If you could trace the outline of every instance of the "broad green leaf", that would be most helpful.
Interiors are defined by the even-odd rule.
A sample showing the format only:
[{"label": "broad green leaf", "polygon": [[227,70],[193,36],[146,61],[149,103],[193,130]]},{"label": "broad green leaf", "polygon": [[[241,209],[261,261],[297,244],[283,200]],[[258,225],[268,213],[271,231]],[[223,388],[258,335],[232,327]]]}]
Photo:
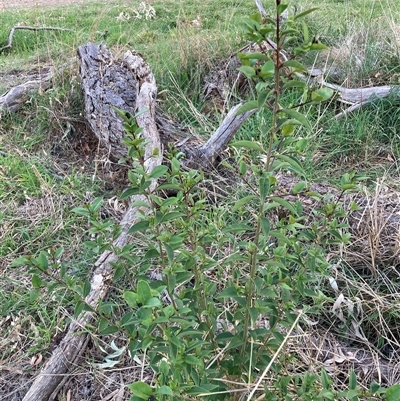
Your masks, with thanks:
[{"label": "broad green leaf", "polygon": [[174,249],[169,244],[165,243],[163,245],[166,251],[168,260],[170,264],[172,264],[174,259]]},{"label": "broad green leaf", "polygon": [[321,373],[321,380],[323,388],[328,390],[329,389],[331,388],[331,378],[330,380],[329,376],[325,370],[323,369]]},{"label": "broad green leaf", "polygon": [[74,208],[73,207],[72,212],[75,213],[79,215],[86,216],[90,216],[90,211],[86,208],[80,207],[76,207],[78,208]]},{"label": "broad green leaf", "polygon": [[154,178],[152,179],[158,178],[164,175],[168,171],[168,167],[163,165],[158,165],[160,166],[157,166],[152,170],[150,174],[150,178]]},{"label": "broad green leaf", "polygon": [[252,227],[246,224],[232,224],[234,225],[225,226],[222,230],[222,232],[228,233],[243,232],[250,231],[254,230],[254,227]]},{"label": "broad green leaf", "polygon": [[303,89],[308,86],[307,85],[305,82],[296,80],[291,80],[287,82],[286,82],[283,87],[284,89],[289,88],[298,88]]},{"label": "broad green leaf", "polygon": [[237,291],[235,287],[231,286],[231,287],[226,288],[216,297],[219,298],[231,298],[236,297],[238,296]]},{"label": "broad green leaf", "polygon": [[181,212],[176,211],[172,211],[172,212],[167,213],[162,217],[161,222],[167,222],[182,216],[184,216],[185,215]]},{"label": "broad green leaf", "polygon": [[305,176],[305,173],[299,161],[294,158],[294,157],[286,155],[282,155],[278,154],[277,153],[276,158],[285,162],[289,164],[296,173],[302,176]]},{"label": "broad green leaf", "polygon": [[31,280],[32,286],[35,288],[40,288],[42,285],[42,281],[38,275],[37,274],[33,274]]},{"label": "broad green leaf", "polygon": [[284,199],[279,197],[274,196],[269,199],[275,202],[289,211],[292,215],[296,216],[297,214],[297,212],[293,205]]},{"label": "broad green leaf", "polygon": [[399,401],[400,399],[400,384],[395,384],[387,389],[385,394],[386,398],[386,401]]},{"label": "broad green leaf", "polygon": [[172,396],[173,395],[173,391],[172,390],[169,386],[164,385],[157,389],[156,394]]},{"label": "broad green leaf", "polygon": [[157,188],[157,190],[180,190],[181,188],[178,184],[166,183],[165,184],[159,185]]},{"label": "broad green leaf", "polygon": [[311,130],[311,126],[310,124],[304,115],[294,110],[290,109],[282,109],[283,110],[280,110],[288,115],[292,118],[298,121],[305,127],[309,130]]},{"label": "broad green leaf", "polygon": [[309,32],[307,24],[303,21],[302,20],[303,35],[303,39],[305,44],[309,43]]},{"label": "broad green leaf", "polygon": [[295,126],[293,125],[284,125],[281,130],[281,133],[283,137],[288,137],[292,135],[294,131]]},{"label": "broad green leaf", "polygon": [[270,222],[267,218],[263,217],[261,217],[261,225],[263,233],[266,236],[264,237],[268,237],[270,230]]},{"label": "broad green leaf", "polygon": [[17,267],[24,266],[30,264],[31,260],[31,258],[29,257],[23,256],[13,260],[13,261],[10,266],[13,267]]},{"label": "broad green leaf", "polygon": [[302,181],[295,184],[292,189],[292,193],[295,195],[299,194],[300,193],[307,187],[307,183],[303,181]]},{"label": "broad green leaf", "polygon": [[137,285],[137,299],[138,303],[145,305],[151,297],[151,289],[149,285],[146,281],[142,280],[140,280]]},{"label": "broad green leaf", "polygon": [[277,14],[280,15],[287,9],[288,5],[287,3],[281,2],[283,3],[278,3],[277,10]]},{"label": "broad green leaf", "polygon": [[244,205],[251,201],[251,200],[256,199],[256,196],[254,195],[249,195],[242,198],[235,203],[232,209],[232,212],[236,212],[238,210]]},{"label": "broad green leaf", "polygon": [[128,305],[133,308],[137,308],[138,296],[135,292],[131,291],[125,291],[123,295],[123,298]]},{"label": "broad green leaf", "polygon": [[357,387],[357,377],[353,369],[351,369],[349,379],[349,389],[351,390],[355,390]]},{"label": "broad green leaf", "polygon": [[260,178],[259,183],[259,188],[261,200],[264,201],[267,195],[269,194],[270,190],[270,183],[269,178]]},{"label": "broad green leaf", "polygon": [[131,187],[126,190],[120,195],[120,199],[122,200],[134,195],[136,195],[140,192],[138,187]]},{"label": "broad green leaf", "polygon": [[239,71],[243,73],[246,77],[250,79],[255,77],[256,75],[255,69],[253,67],[249,66],[242,66],[238,68]]},{"label": "broad green leaf", "polygon": [[[306,67],[302,64],[299,62],[295,60],[289,60],[285,62],[284,61],[284,66],[293,68],[295,71],[299,71],[306,72],[308,71]],[[296,81],[294,82],[298,82],[300,81]],[[305,82],[304,84],[306,85]]]},{"label": "broad green leaf", "polygon": [[258,109],[258,102],[256,101],[251,101],[247,102],[240,107],[236,114],[238,115],[249,111],[253,111]]},{"label": "broad green leaf", "polygon": [[153,390],[151,386],[146,383],[142,382],[135,382],[126,386],[132,391],[133,395],[141,399],[148,401],[150,397],[153,393]]},{"label": "broad green leaf", "polygon": [[89,295],[91,288],[91,284],[89,280],[87,279],[86,278],[83,288],[83,297],[85,297]]},{"label": "broad green leaf", "polygon": [[43,270],[47,270],[48,268],[48,264],[47,253],[43,251],[41,251],[37,259],[37,263],[39,267]]},{"label": "broad green leaf", "polygon": [[146,220],[142,220],[144,221],[139,221],[139,222],[135,224],[129,229],[128,234],[131,234],[140,231],[146,231],[146,230],[149,226],[149,222]]},{"label": "broad green leaf", "polygon": [[264,151],[262,147],[259,143],[253,141],[245,140],[241,140],[243,141],[238,141],[233,143],[231,146],[238,148],[245,148],[262,152]]},{"label": "broad green leaf", "polygon": [[328,46],[325,45],[321,43],[313,43],[312,45],[311,43],[310,50],[324,50],[328,49]]},{"label": "broad green leaf", "polygon": [[317,8],[319,7],[313,7],[315,8],[311,8],[295,15],[294,16],[294,20],[300,19],[301,18],[319,9]]},{"label": "broad green leaf", "polygon": [[328,88],[321,88],[317,90],[312,92],[311,95],[311,100],[317,102],[321,102],[327,100],[333,96],[334,92],[332,89]]},{"label": "broad green leaf", "polygon": [[240,56],[240,60],[246,60],[244,59],[251,60],[261,60],[268,61],[272,59],[267,55],[262,53],[257,52],[253,52],[255,53],[242,53]]},{"label": "broad green leaf", "polygon": [[93,212],[97,212],[100,208],[103,202],[103,198],[101,197],[97,197],[92,203],[90,207],[90,208]]},{"label": "broad green leaf", "polygon": [[264,90],[259,93],[257,101],[258,103],[258,108],[260,108],[261,109],[264,105],[267,98],[270,92],[269,90]]},{"label": "broad green leaf", "polygon": [[185,362],[191,365],[202,365],[202,362],[197,358],[191,355],[186,355],[184,359]]}]

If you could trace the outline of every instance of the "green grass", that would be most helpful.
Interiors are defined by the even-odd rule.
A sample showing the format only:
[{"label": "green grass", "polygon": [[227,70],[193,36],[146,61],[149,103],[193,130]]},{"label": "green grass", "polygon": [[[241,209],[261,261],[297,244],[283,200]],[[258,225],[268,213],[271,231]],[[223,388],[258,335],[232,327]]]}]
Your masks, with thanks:
[{"label": "green grass", "polygon": [[[23,255],[35,255],[50,248],[64,247],[66,267],[71,277],[87,277],[97,255],[82,245],[89,237],[87,220],[76,216],[70,209],[91,201],[98,195],[109,199],[124,188],[109,177],[106,167],[97,160],[97,143],[90,135],[82,118],[83,104],[76,62],[72,61],[78,46],[89,41],[99,42],[103,40],[117,56],[130,48],[140,52],[149,63],[155,75],[160,93],[159,107],[205,138],[218,127],[221,116],[200,116],[203,105],[202,89],[205,76],[222,60],[245,44],[239,24],[242,16],[255,12],[253,0],[159,0],[151,3],[157,13],[154,20],[134,19],[134,12],[140,1],[110,2],[106,8],[103,4],[89,3],[53,9],[12,10],[0,13],[0,37],[5,42],[10,28],[16,24],[68,28],[73,32],[49,31],[16,31],[11,49],[0,54],[0,93],[23,80],[24,73],[43,65],[52,65],[62,70],[56,77],[53,88],[46,92],[32,94],[27,104],[14,114],[2,116],[0,124],[0,316],[20,323],[20,337],[15,333],[14,326],[6,325],[0,330],[1,337],[15,336],[21,350],[0,348],[0,359],[7,361],[16,360],[28,366],[30,357],[40,352],[47,352],[56,334],[63,328],[74,301],[70,293],[61,293],[48,302],[47,295],[34,290],[26,272],[10,267],[11,260]],[[306,110],[314,132],[299,131],[296,135],[308,137],[309,144],[303,160],[310,179],[336,182],[343,173],[354,170],[369,176],[372,182],[383,175],[395,183],[399,173],[398,159],[400,155],[400,115],[397,96],[393,95],[362,108],[339,120],[333,119],[344,107],[335,102]],[[339,84],[350,87],[400,83],[399,43],[400,3],[385,1],[363,0],[349,1],[325,0],[320,2],[318,11],[307,19],[312,34],[332,47],[331,53],[313,54],[304,60],[311,66],[332,65],[341,69]],[[260,139],[260,124],[269,122],[268,115],[255,115],[245,123],[235,139]],[[225,224],[232,223],[228,206],[219,206],[203,219],[205,228],[215,222],[216,237]],[[378,347],[383,347],[377,333],[380,314],[367,313],[367,327],[372,333]],[[368,294],[374,299],[397,292],[397,287],[383,288],[375,281]],[[357,277],[350,275],[344,277],[346,297],[357,295]],[[392,306],[385,304],[385,314],[395,328],[398,324],[395,295]],[[244,195],[242,186],[231,194],[230,202]],[[210,252],[223,253],[226,243],[218,243],[218,249],[210,245]],[[284,101],[292,104],[298,94],[292,92]],[[313,6],[315,2],[308,1],[301,4],[301,9]],[[127,20],[118,19],[122,12],[131,17]],[[252,213],[249,204],[243,218]],[[93,152],[89,155],[85,154],[86,144]],[[225,272],[217,271],[218,279],[224,277]],[[374,303],[361,291],[367,302]],[[30,338],[24,344],[23,336]],[[20,72],[7,75],[12,70]]]}]

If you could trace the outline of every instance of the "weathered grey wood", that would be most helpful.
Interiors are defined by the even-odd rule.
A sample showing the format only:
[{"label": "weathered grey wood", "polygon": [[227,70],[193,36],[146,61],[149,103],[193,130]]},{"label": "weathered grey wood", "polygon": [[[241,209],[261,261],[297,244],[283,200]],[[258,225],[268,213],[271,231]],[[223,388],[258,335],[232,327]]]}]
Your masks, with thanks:
[{"label": "weathered grey wood", "polygon": [[[87,336],[84,331],[87,324],[93,324],[95,318],[91,312],[84,312],[75,320],[71,323],[67,333],[42,370],[25,396],[23,401],[47,401],[69,370],[76,359],[85,347]],[[124,68],[129,69],[133,79],[137,84],[137,95],[131,111],[139,110],[148,110],[137,119],[138,125],[143,127],[143,134],[146,139],[146,169],[150,171],[162,162],[162,152],[156,157],[152,157],[155,149],[160,149],[161,145],[159,135],[155,123],[155,102],[157,89],[154,77],[145,61],[140,56],[127,52],[124,57],[126,61]],[[112,251],[105,251],[95,264],[95,268],[91,280],[91,291],[84,301],[95,310],[107,293],[114,273],[112,263],[117,261],[117,257]],[[147,199],[143,196],[134,196],[131,200],[131,204],[121,222],[122,232],[118,239],[114,243],[115,247],[121,248],[129,241],[128,230],[137,220],[137,209],[131,205],[134,201]],[[155,179],[149,189],[153,191],[157,184]],[[84,86],[84,90],[91,90],[91,87]],[[87,54],[86,50],[82,50],[83,54]]]},{"label": "weathered grey wood", "polygon": [[247,111],[238,115],[237,112],[243,104],[239,104],[231,109],[226,116],[219,127],[206,143],[198,149],[199,155],[203,165],[205,164],[214,165],[218,156],[226,149],[230,141],[234,135],[242,125],[256,110]]},{"label": "weathered grey wood", "polygon": [[137,89],[139,82],[137,78],[130,70],[127,64],[122,60],[116,60],[103,44],[99,45],[89,43],[78,48],[78,57],[80,64],[80,71],[85,103],[85,116],[92,130],[103,145],[108,147],[111,156],[117,160],[126,155],[126,147],[121,140],[125,135],[125,131],[123,125],[123,120],[117,116],[116,112],[110,107],[113,106],[134,115],[136,110],[136,103]]},{"label": "weathered grey wood", "polygon": [[22,84],[13,87],[4,94],[0,96],[0,117],[6,113],[16,112],[29,98],[30,94],[39,90],[44,91],[51,87],[52,83],[52,77],[53,75],[51,71],[50,71],[33,80],[30,80]]}]

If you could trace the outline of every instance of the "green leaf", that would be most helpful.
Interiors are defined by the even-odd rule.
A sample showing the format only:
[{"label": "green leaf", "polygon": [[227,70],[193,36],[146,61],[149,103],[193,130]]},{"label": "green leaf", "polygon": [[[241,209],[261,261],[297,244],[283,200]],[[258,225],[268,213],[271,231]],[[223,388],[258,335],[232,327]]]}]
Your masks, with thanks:
[{"label": "green leaf", "polygon": [[137,285],[137,299],[138,303],[145,305],[147,302],[151,297],[151,289],[149,285],[146,281],[142,280],[140,280]]},{"label": "green leaf", "polygon": [[265,54],[257,52],[253,52],[255,53],[241,53],[240,57],[240,60],[262,60],[267,61],[271,60],[269,56]]},{"label": "green leaf", "polygon": [[332,89],[328,88],[321,88],[317,90],[312,92],[311,95],[311,100],[315,102],[321,102],[327,100],[333,96],[334,92]]},{"label": "green leaf", "polygon": [[170,264],[172,264],[174,259],[174,251],[170,244],[165,243],[163,244],[166,251],[168,260]]},{"label": "green leaf", "polygon": [[138,296],[135,292],[131,291],[125,291],[123,294],[123,298],[128,305],[133,308],[137,308]]},{"label": "green leaf", "polygon": [[90,215],[90,211],[86,208],[81,207],[77,207],[72,209],[72,212],[77,214],[80,215],[89,217]]},{"label": "green leaf", "polygon": [[10,266],[13,267],[17,267],[29,265],[31,262],[31,258],[29,257],[23,256],[18,258],[14,260],[13,260]]},{"label": "green leaf", "polygon": [[243,232],[250,231],[254,230],[254,227],[252,227],[246,224],[232,224],[234,225],[225,226],[222,230],[222,232],[227,233]]},{"label": "green leaf", "polygon": [[235,287],[231,286],[224,289],[217,297],[218,298],[231,298],[236,297],[238,296],[237,291]]},{"label": "green leaf", "polygon": [[292,167],[292,170],[298,174],[299,175],[304,177],[306,175],[299,161],[294,158],[294,157],[286,155],[277,154],[276,157],[278,159],[283,161]]},{"label": "green leaf", "polygon": [[138,187],[131,187],[126,190],[120,195],[120,199],[122,200],[132,196],[135,195],[136,195],[140,192]]},{"label": "green leaf", "polygon": [[381,388],[381,386],[376,381],[372,381],[370,385],[370,392],[372,395],[379,392]]},{"label": "green leaf", "polygon": [[243,73],[246,77],[250,79],[255,77],[256,75],[255,69],[253,67],[249,66],[242,66],[238,68],[239,71]]},{"label": "green leaf", "polygon": [[87,297],[85,296],[89,295],[91,288],[91,284],[89,280],[87,279],[86,278],[83,288],[83,297]]},{"label": "green leaf", "polygon": [[261,200],[264,201],[267,195],[269,194],[270,190],[270,183],[269,178],[260,178],[259,183],[259,188]]},{"label": "green leaf", "polygon": [[155,179],[160,177],[164,175],[168,171],[168,167],[163,165],[158,165],[160,166],[157,166],[152,170],[150,174],[150,178],[151,178]]},{"label": "green leaf", "polygon": [[47,253],[43,251],[41,251],[37,259],[38,266],[43,270],[47,270],[48,268],[48,264]]},{"label": "green leaf", "polygon": [[303,35],[303,39],[305,44],[308,44],[309,42],[309,32],[307,24],[303,21],[302,20]]},{"label": "green leaf", "polygon": [[167,213],[162,217],[161,222],[165,222],[170,221],[179,217],[183,216],[185,215],[181,212],[176,211],[172,211],[172,212]]},{"label": "green leaf", "polygon": [[263,107],[270,92],[269,90],[264,90],[259,93],[257,101],[258,103],[258,108],[261,109]]},{"label": "green leaf", "polygon": [[131,234],[140,231],[146,231],[146,230],[149,226],[149,221],[145,220],[142,220],[135,224],[129,229],[128,234]]},{"label": "green leaf", "polygon": [[202,362],[197,358],[191,355],[186,355],[184,359],[185,362],[191,365],[202,365]]},{"label": "green leaf", "polygon": [[244,205],[248,203],[250,201],[257,198],[255,195],[248,195],[238,200],[234,205],[232,209],[232,212],[236,212],[238,210]]},{"label": "green leaf", "polygon": [[304,115],[294,110],[290,109],[282,109],[283,110],[280,110],[288,115],[292,118],[298,121],[305,127],[309,130],[311,130],[312,129],[310,124]]},{"label": "green leaf", "polygon": [[34,274],[33,274],[31,279],[32,285],[35,288],[40,288],[42,285],[42,281],[38,275]]},{"label": "green leaf", "polygon": [[157,389],[156,394],[172,396],[173,395],[173,391],[172,390],[169,386],[164,385]]},{"label": "green leaf", "polygon": [[350,371],[349,382],[349,389],[351,390],[355,390],[357,387],[357,377],[353,369]]},{"label": "green leaf", "polygon": [[297,216],[297,212],[293,205],[284,199],[279,197],[274,196],[270,198],[269,199],[275,202],[289,211],[292,215]]},{"label": "green leaf", "polygon": [[147,383],[141,382],[137,382],[127,385],[127,387],[132,391],[133,395],[141,399],[148,401],[150,397],[153,393],[153,390],[151,386],[150,387]]},{"label": "green leaf", "polygon": [[263,217],[261,217],[261,224],[262,230],[263,232],[266,237],[269,235],[270,229],[270,222],[267,218]]},{"label": "green leaf", "polygon": [[281,132],[282,136],[286,138],[287,137],[291,136],[293,134],[295,127],[296,126],[292,125],[288,124],[290,125],[285,125],[281,128]]},{"label": "green leaf", "polygon": [[277,13],[279,16],[287,9],[288,5],[288,4],[283,2],[279,4],[278,3],[277,9]]},{"label": "green leaf", "polygon": [[119,329],[117,326],[109,326],[105,328],[101,333],[101,335],[108,335],[116,333],[120,330]]},{"label": "green leaf", "polygon": [[321,43],[314,43],[310,46],[310,50],[315,50],[319,51],[320,50],[324,50],[328,49],[328,46],[325,45]]},{"label": "green leaf", "polygon": [[259,143],[253,141],[245,140],[241,140],[243,141],[238,141],[233,143],[231,146],[238,148],[245,148],[262,152],[264,151],[262,147]]},{"label": "green leaf", "polygon": [[302,181],[295,184],[292,189],[292,193],[295,195],[299,194],[300,193],[307,187],[307,183],[303,181]]},{"label": "green leaf", "polygon": [[[306,67],[301,63],[295,60],[289,60],[285,62],[284,61],[284,66],[293,68],[295,72],[297,71],[306,72],[308,71]],[[288,82],[292,82],[294,81],[290,81]],[[298,82],[300,81],[296,81],[294,82]],[[306,86],[305,82],[304,85],[305,86]]]},{"label": "green leaf", "polygon": [[385,394],[386,398],[386,401],[396,401],[400,400],[400,384],[395,384],[387,389]]},{"label": "green leaf", "polygon": [[294,16],[294,20],[300,19],[301,18],[319,9],[317,8],[319,7],[314,7],[316,8],[311,8],[295,15]]},{"label": "green leaf", "polygon": [[250,111],[257,110],[258,108],[258,102],[256,101],[251,101],[244,103],[239,109],[236,114],[237,115]]},{"label": "green leaf", "polygon": [[323,369],[321,373],[321,380],[323,388],[327,390],[331,388],[331,378],[330,380],[329,376],[325,370]]},{"label": "green leaf", "polygon": [[291,80],[287,82],[283,85],[283,87],[284,89],[289,88],[298,88],[303,89],[307,87],[307,85],[305,82],[296,80]]}]

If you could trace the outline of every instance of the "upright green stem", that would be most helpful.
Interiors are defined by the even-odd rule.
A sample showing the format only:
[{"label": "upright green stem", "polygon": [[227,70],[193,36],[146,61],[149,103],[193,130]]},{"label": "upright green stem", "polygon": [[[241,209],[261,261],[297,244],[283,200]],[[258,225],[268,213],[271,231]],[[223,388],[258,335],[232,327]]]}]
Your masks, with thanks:
[{"label": "upright green stem", "polygon": [[257,223],[255,236],[254,243],[254,249],[251,250],[250,259],[250,271],[248,285],[247,285],[245,323],[244,321],[243,342],[241,352],[241,357],[244,358],[246,354],[246,348],[248,340],[248,334],[250,322],[250,310],[252,306],[253,300],[254,286],[254,282],[256,274],[257,266],[257,262],[258,246],[261,229],[261,218],[263,211],[263,207],[262,200],[260,200],[260,204],[258,216],[259,216]]},{"label": "upright green stem", "polygon": [[[275,57],[274,70],[275,74],[274,81],[275,79],[274,97],[271,126],[266,166],[266,170],[269,171],[272,165],[272,148],[274,140],[275,135],[278,129],[277,124],[277,116],[280,110],[279,106],[280,88],[280,77],[281,63],[280,59],[281,47],[280,40],[281,42],[280,31],[280,17],[277,11],[276,14],[276,33],[275,31],[276,41]],[[276,0],[276,6],[280,5],[280,0]]]}]

